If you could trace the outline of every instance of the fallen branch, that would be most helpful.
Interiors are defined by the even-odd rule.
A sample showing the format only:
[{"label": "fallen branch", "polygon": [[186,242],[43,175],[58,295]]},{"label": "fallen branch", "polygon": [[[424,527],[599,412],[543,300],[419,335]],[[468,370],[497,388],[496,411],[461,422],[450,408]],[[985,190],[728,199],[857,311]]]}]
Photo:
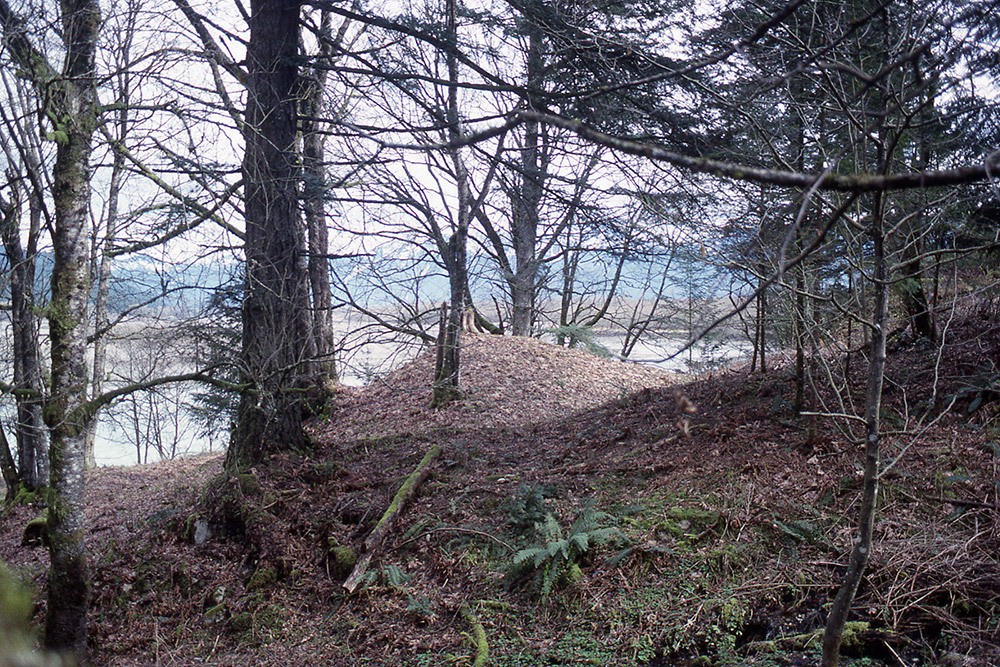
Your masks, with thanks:
[{"label": "fallen branch", "polygon": [[489,656],[489,650],[485,631],[483,625],[472,612],[468,605],[463,603],[460,608],[460,612],[463,618],[472,626],[473,632],[472,638],[476,651],[475,657],[473,661],[473,667],[483,667],[487,664]]},{"label": "fallen branch", "polygon": [[413,472],[407,477],[378,523],[366,539],[363,546],[365,551],[342,586],[349,592],[353,594],[373,557],[392,528],[405,505],[413,496],[417,489],[430,474],[431,466],[440,453],[440,446],[435,444],[428,451]]}]

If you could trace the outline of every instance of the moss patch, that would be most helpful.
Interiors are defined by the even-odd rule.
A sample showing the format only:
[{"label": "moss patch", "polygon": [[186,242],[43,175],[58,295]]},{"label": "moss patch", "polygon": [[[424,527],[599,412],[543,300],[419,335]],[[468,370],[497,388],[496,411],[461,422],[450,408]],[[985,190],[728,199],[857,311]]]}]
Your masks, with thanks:
[{"label": "moss patch", "polygon": [[358,560],[358,556],[355,550],[346,546],[340,545],[334,537],[330,536],[327,541],[328,545],[327,559],[330,576],[336,579],[341,579],[349,575],[354,568]]},{"label": "moss patch", "polygon": [[276,582],[278,577],[276,568],[271,565],[261,565],[254,571],[246,585],[246,590],[249,592],[261,590],[270,587]]}]

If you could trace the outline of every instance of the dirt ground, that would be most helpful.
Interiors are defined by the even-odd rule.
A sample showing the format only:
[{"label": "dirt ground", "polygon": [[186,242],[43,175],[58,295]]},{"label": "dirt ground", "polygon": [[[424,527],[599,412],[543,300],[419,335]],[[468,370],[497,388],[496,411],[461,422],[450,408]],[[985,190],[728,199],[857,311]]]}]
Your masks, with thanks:
[{"label": "dirt ground", "polygon": [[[754,375],[737,368],[682,383],[679,377],[525,339],[469,335],[463,346],[464,401],[441,411],[428,408],[433,359],[428,353],[366,388],[342,390],[310,425],[313,451],[283,454],[237,478],[224,475],[219,454],[139,467],[95,469],[87,477],[89,545],[93,577],[92,650],[96,665],[473,665],[486,646],[490,665],[817,665],[817,636],[847,560],[860,492],[860,447],[837,419],[792,415],[793,380],[785,367]],[[854,609],[845,649],[845,665],[1000,665],[1000,379],[1000,335],[995,314],[971,311],[952,327],[942,352],[901,339],[891,354],[883,415],[887,428],[875,549]],[[365,540],[407,476],[434,444],[442,452],[351,595],[342,587]],[[45,547],[22,545],[22,532],[41,508],[14,504],[0,519],[0,556],[38,592],[36,617],[44,616]],[[861,353],[830,361],[847,372],[842,403],[826,389],[809,391],[809,407],[818,412],[854,412],[865,376]]]}]

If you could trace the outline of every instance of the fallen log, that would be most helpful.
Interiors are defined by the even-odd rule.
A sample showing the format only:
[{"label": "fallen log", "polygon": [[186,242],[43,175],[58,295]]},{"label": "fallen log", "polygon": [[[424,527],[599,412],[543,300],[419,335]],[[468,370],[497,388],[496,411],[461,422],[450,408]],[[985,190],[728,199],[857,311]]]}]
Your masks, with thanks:
[{"label": "fallen log", "polygon": [[468,605],[464,603],[460,607],[460,613],[465,621],[469,623],[473,630],[473,634],[471,638],[476,651],[473,663],[473,667],[485,667],[489,659],[489,649],[486,634],[483,625],[473,613]]},{"label": "fallen log", "polygon": [[353,593],[359,584],[367,569],[373,557],[380,547],[385,538],[392,529],[407,502],[412,498],[418,488],[430,474],[432,464],[440,454],[440,447],[436,443],[428,451],[415,469],[406,479],[395,495],[389,506],[363,544],[364,552],[357,562],[349,577],[344,581],[343,586],[349,593]]}]

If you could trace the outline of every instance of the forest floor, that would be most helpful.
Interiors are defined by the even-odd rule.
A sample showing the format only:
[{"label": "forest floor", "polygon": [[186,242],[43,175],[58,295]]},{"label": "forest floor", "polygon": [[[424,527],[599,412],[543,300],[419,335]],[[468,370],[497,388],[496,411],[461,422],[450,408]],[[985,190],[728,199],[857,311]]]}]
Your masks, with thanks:
[{"label": "forest floor", "polygon": [[[344,389],[310,425],[314,451],[283,454],[239,477],[224,476],[218,454],[131,468],[104,468],[87,473],[89,542],[93,575],[92,648],[95,665],[553,665],[817,665],[819,631],[847,561],[859,502],[861,450],[828,419],[792,416],[793,378],[785,367],[750,375],[745,368],[719,371],[692,381],[526,339],[469,335],[463,347],[465,400],[442,411],[427,408],[434,360],[428,353],[366,388]],[[1000,665],[1000,318],[995,305],[974,308],[952,320],[941,351],[899,339],[890,355],[883,414],[888,430],[874,549],[848,628],[845,665]],[[442,453],[352,595],[342,586],[364,541],[403,482],[434,444]],[[40,508],[14,504],[0,519],[0,555],[37,593],[36,618],[44,616],[45,548],[22,545],[22,532]],[[850,379],[841,405],[830,392],[807,393],[810,408],[838,413],[857,410],[866,364],[859,354],[827,361]]]}]

